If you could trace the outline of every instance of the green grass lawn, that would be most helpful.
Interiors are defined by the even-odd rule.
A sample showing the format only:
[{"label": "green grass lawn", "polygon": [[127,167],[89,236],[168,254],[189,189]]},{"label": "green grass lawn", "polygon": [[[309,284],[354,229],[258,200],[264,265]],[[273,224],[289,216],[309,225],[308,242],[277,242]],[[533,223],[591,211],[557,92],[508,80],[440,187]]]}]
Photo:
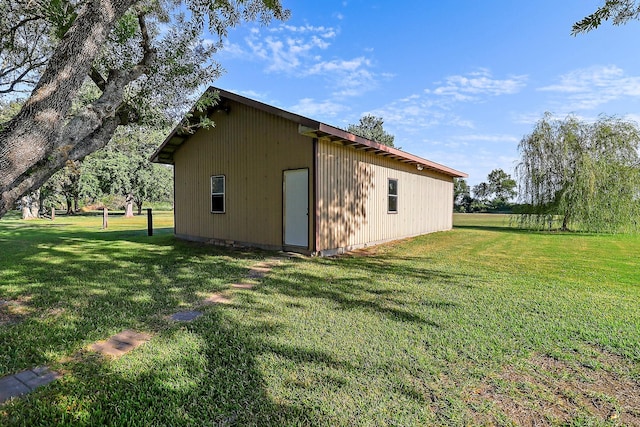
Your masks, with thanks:
[{"label": "green grass lawn", "polygon": [[[0,425],[345,425],[559,425],[640,425],[640,236],[526,232],[510,228],[508,218],[500,215],[455,215],[455,229],[376,247],[362,254],[332,258],[291,258],[276,266],[255,290],[233,290],[233,305],[197,306],[206,294],[223,290],[245,277],[252,264],[275,254],[256,251],[232,251],[174,240],[171,214],[155,214],[156,235],[146,236],[146,218],[111,217],[108,230],[101,230],[101,216],[57,217],[55,221],[23,221],[13,218],[0,220],[0,377],[42,364],[64,373],[61,379],[29,395],[0,405]],[[104,359],[88,351],[89,345],[126,329],[151,333],[154,339],[118,359]],[[205,314],[191,323],[172,323],[165,316],[197,307]]]}]

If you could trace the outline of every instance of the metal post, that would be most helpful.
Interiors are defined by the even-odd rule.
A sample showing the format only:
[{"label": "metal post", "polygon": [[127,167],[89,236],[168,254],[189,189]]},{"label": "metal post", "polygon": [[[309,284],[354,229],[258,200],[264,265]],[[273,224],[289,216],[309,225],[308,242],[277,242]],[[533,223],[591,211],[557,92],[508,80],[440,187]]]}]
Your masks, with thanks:
[{"label": "metal post", "polygon": [[148,207],[147,212],[148,232],[148,236],[153,236],[153,224],[152,209]]}]

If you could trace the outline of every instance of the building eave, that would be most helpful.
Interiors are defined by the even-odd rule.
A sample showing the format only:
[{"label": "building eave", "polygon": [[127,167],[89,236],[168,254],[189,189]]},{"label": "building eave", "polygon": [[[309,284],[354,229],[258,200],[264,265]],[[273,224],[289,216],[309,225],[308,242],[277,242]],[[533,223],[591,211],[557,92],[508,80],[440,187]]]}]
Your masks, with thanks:
[{"label": "building eave", "polygon": [[[231,107],[225,104],[225,100],[234,101],[269,113],[294,122],[298,124],[299,133],[320,140],[326,139],[332,142],[370,152],[384,157],[388,157],[401,162],[415,165],[418,170],[426,169],[456,178],[467,178],[467,174],[429,160],[419,157],[407,152],[375,142],[338,128],[283,110],[279,108],[214,87],[209,87],[205,93],[217,92],[220,100],[217,105],[204,112],[196,112],[194,107],[189,111],[189,115],[195,117],[212,114],[215,110],[229,112]],[[189,132],[185,131],[185,127],[180,123],[172,131],[151,157],[151,162],[170,164],[174,164],[173,155],[190,136]]]},{"label": "building eave", "polygon": [[424,169],[438,172],[452,177],[461,178],[465,178],[469,176],[465,173],[398,149],[375,142],[335,127],[322,123],[317,122],[317,126],[314,128],[299,126],[299,133],[322,140],[326,140],[356,149],[374,153],[381,156],[391,158],[401,162],[415,165],[417,169]]}]

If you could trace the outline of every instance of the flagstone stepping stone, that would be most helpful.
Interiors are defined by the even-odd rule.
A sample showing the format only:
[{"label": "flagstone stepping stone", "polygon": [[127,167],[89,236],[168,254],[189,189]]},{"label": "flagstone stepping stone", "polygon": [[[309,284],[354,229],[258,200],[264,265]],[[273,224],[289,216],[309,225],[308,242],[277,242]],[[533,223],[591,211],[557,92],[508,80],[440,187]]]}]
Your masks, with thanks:
[{"label": "flagstone stepping stone", "polygon": [[280,264],[280,260],[271,259],[269,260],[263,261],[256,264],[249,270],[248,275],[249,278],[262,278],[271,271],[272,268]]},{"label": "flagstone stepping stone", "polygon": [[216,294],[212,294],[203,301],[204,304],[232,304],[232,303],[231,299],[227,296],[221,293],[214,293]]},{"label": "flagstone stepping stone", "polygon": [[197,311],[182,311],[184,312],[179,312],[172,315],[170,319],[177,321],[188,322],[193,320],[199,317],[203,314],[203,312]]},{"label": "flagstone stepping stone", "polygon": [[30,392],[41,386],[48,384],[61,377],[60,373],[50,370],[46,365],[23,371],[17,374],[5,377],[0,379],[0,404],[10,399]]},{"label": "flagstone stepping stone", "polygon": [[250,283],[233,283],[235,284],[231,284],[231,287],[237,289],[252,289],[257,285]]},{"label": "flagstone stepping stone", "polygon": [[257,279],[262,278],[268,273],[270,272],[271,268],[267,267],[255,267],[254,265],[254,267],[250,269],[247,275],[249,278],[253,278]]},{"label": "flagstone stepping stone", "polygon": [[91,347],[92,350],[106,356],[118,357],[129,352],[151,339],[151,336],[148,334],[136,332],[132,330],[126,330],[115,335],[104,341],[95,342]]}]

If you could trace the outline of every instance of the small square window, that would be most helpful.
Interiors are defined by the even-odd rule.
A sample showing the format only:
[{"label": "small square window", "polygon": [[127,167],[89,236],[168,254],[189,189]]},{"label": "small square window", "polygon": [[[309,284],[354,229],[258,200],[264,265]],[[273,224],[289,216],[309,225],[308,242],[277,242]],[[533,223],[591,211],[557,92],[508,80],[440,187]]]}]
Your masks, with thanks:
[{"label": "small square window", "polygon": [[225,213],[225,175],[220,175],[216,176],[211,176],[211,213]]},{"label": "small square window", "polygon": [[395,179],[388,179],[388,213],[397,213],[398,209],[398,181]]}]

